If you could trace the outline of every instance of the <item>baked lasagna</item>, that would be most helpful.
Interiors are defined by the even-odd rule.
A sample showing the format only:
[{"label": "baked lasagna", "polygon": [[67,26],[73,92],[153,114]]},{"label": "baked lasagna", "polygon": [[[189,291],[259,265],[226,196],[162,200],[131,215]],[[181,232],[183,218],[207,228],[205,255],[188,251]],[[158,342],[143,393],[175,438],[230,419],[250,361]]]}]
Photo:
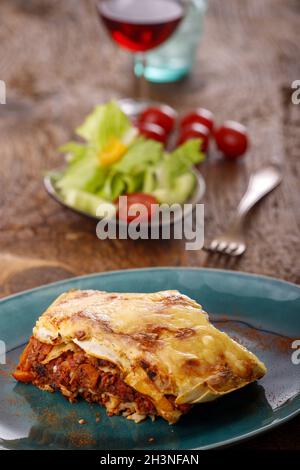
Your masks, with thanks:
[{"label": "baked lasagna", "polygon": [[49,392],[59,391],[72,402],[81,397],[90,402],[95,402],[105,406],[109,415],[120,414],[136,422],[159,415],[170,423],[174,423],[195,404],[210,401],[244,386],[262,377],[266,371],[264,364],[253,354],[211,324],[206,313],[198,303],[177,291],[163,291],[149,294],[139,293],[113,293],[94,290],[73,290],[59,296],[37,321],[30,339],[20,358],[19,364],[13,374],[16,380],[34,385]]}]

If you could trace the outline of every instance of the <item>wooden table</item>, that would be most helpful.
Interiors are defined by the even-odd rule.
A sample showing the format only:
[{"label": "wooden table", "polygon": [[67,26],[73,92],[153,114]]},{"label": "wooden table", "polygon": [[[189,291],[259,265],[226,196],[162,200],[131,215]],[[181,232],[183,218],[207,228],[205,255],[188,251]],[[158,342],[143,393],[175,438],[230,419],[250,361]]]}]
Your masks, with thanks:
[{"label": "wooden table", "polygon": [[[0,288],[2,296],[66,277],[99,271],[150,266],[200,266],[235,269],[279,277],[296,283],[300,281],[299,259],[300,255],[299,237],[300,207],[299,201],[300,105],[293,105],[291,99],[291,82],[300,78],[299,57],[300,4],[295,0],[210,0],[204,35],[193,74],[180,83],[166,86],[149,86],[149,97],[171,103],[181,112],[199,105],[212,109],[219,124],[224,119],[236,119],[248,126],[252,145],[245,159],[233,164],[223,161],[213,148],[201,169],[208,185],[205,197],[205,237],[207,241],[224,227],[243,192],[250,172],[272,159],[283,164],[285,182],[254,211],[248,230],[249,251],[238,260],[214,257],[201,252],[185,251],[182,241],[99,241],[95,234],[95,224],[61,208],[46,195],[42,183],[43,172],[60,164],[61,158],[55,149],[69,138],[73,129],[94,104],[110,99],[136,95],[129,55],[113,46],[98,22],[92,1],[82,0],[2,0],[0,8],[0,79],[5,80],[7,88],[7,105],[0,105],[1,179]],[[298,418],[276,430],[238,447],[252,449],[267,448],[300,449],[300,419]]]}]

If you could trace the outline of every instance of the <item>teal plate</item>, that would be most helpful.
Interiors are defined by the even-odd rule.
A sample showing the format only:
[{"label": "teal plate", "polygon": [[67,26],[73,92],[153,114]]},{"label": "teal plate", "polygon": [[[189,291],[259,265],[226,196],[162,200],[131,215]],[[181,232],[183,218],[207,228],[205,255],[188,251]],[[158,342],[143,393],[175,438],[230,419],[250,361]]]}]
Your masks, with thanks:
[{"label": "teal plate", "polygon": [[[6,365],[0,365],[0,445],[4,449],[187,449],[195,448],[204,449],[224,446],[255,435],[283,423],[300,412],[300,366],[292,363],[292,341],[300,336],[300,288],[293,284],[266,277],[220,270],[177,268],[155,268],[97,274],[66,280],[21,293],[2,300],[0,304],[0,339],[5,342],[7,352]],[[214,402],[197,405],[175,425],[171,426],[161,418],[153,422],[149,420],[136,424],[121,417],[107,417],[102,407],[81,401],[72,405],[58,393],[43,392],[30,385],[16,383],[10,375],[39,315],[59,294],[71,288],[148,292],[166,289],[177,289],[200,302],[210,314],[211,319],[218,328],[228,333],[260,357],[269,369],[267,375],[261,380]],[[100,412],[100,421],[96,422],[96,414]],[[85,424],[78,424],[79,419],[85,419]]]}]

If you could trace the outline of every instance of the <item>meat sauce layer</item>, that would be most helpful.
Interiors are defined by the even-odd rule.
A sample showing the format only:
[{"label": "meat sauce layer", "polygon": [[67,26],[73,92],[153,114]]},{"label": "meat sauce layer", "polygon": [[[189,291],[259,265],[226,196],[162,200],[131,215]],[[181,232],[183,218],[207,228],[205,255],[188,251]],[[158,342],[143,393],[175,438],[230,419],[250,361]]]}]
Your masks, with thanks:
[{"label": "meat sauce layer", "polygon": [[109,407],[109,414],[116,414],[120,411],[119,406],[120,402],[125,403],[135,403],[135,411],[147,415],[157,415],[155,407],[149,398],[141,394],[125,383],[122,379],[119,368],[110,362],[87,355],[82,349],[75,345],[73,350],[65,351],[58,357],[47,363],[43,364],[53,346],[42,343],[32,336],[21,357],[19,365],[13,375],[17,380],[27,383],[31,383],[45,390],[52,391],[59,391],[71,401],[75,401],[80,396],[90,402],[96,402],[104,406],[113,397],[117,398],[115,411]]}]

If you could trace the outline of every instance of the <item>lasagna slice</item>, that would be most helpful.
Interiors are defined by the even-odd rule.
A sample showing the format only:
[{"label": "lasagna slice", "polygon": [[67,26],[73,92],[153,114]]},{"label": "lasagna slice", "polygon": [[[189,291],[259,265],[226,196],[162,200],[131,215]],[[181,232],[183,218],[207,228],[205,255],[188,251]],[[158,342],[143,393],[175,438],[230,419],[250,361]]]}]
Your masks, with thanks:
[{"label": "lasagna slice", "polygon": [[199,304],[177,291],[165,291],[148,294],[138,293],[112,293],[93,290],[74,290],[60,295],[38,320],[33,330],[33,335],[21,356],[19,364],[13,375],[19,381],[33,384],[43,390],[60,392],[72,402],[79,397],[105,406],[109,415],[121,414],[137,422],[149,416],[154,418],[157,414],[173,424],[195,404],[210,401],[239,388],[262,377],[266,371],[264,364],[253,354],[213,326]]}]

